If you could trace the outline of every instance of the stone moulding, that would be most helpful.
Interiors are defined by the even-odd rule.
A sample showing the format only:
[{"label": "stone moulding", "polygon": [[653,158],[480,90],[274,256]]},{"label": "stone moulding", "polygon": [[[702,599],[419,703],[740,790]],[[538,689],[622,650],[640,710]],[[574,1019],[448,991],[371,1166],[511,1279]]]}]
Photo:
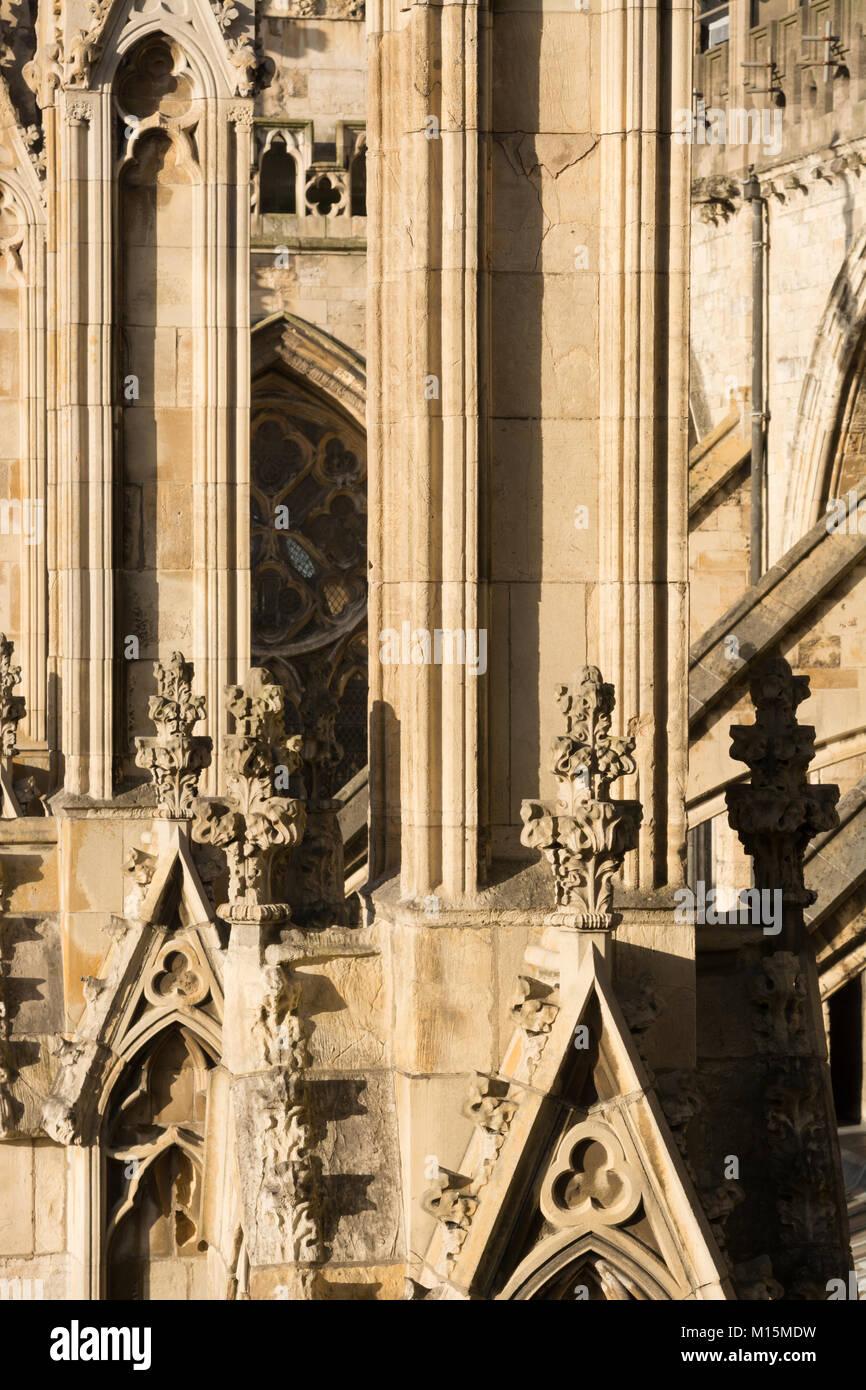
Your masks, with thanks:
[{"label": "stone moulding", "polygon": [[557,906],[576,910],[578,926],[588,930],[610,927],[615,923],[612,911],[614,875],[621,869],[625,854],[636,847],[642,811],[639,801],[618,801],[610,798],[610,783],[635,772],[634,738],[610,735],[611,716],[615,702],[613,686],[605,683],[597,667],[584,667],[573,686],[556,687],[556,700],[566,719],[566,732],[552,741],[550,769],[559,783],[560,794],[556,801],[524,800],[521,809],[523,845],[541,850],[553,869]]}]

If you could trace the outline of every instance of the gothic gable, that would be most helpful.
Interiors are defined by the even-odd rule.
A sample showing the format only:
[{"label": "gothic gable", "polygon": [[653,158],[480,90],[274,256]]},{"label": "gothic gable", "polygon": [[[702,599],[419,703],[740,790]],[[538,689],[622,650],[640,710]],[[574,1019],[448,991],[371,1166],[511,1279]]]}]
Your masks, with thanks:
[{"label": "gothic gable", "polygon": [[435,1297],[519,1299],[723,1299],[733,1297],[721,1257],[612,989],[601,954],[591,945],[584,957],[570,1007],[558,1004],[556,990],[541,994],[536,982],[524,981],[525,1001],[514,1010],[518,1024],[497,1077],[477,1077],[467,1108],[477,1124],[458,1174],[442,1173],[424,1203],[439,1219],[427,1258],[428,1274],[439,1279]]}]

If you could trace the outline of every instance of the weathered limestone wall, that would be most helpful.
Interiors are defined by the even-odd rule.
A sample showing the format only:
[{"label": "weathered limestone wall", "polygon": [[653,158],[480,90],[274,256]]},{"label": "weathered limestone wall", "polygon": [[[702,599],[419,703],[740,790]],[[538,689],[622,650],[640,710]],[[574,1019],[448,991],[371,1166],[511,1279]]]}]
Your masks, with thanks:
[{"label": "weathered limestone wall", "polygon": [[[251,232],[251,315],[253,324],[279,311],[292,313],[321,328],[356,351],[364,354],[366,270],[366,213],[351,196],[351,172],[356,150],[363,149],[366,105],[366,60],[363,4],[340,0],[296,6],[285,0],[268,0],[257,8],[258,31],[264,56],[274,64],[273,76],[256,98],[256,141]],[[296,212],[262,211],[257,182],[262,150],[277,129],[285,130],[297,166]],[[343,201],[309,203],[306,197],[307,185],[323,172]]]},{"label": "weathered limestone wall", "polygon": [[[866,210],[866,181],[847,170],[838,174],[814,157],[797,159],[770,172],[785,200],[768,195],[767,318],[768,368],[765,381],[770,419],[768,434],[768,563],[772,563],[795,540],[788,523],[792,462],[807,375],[820,339],[832,289],[863,229]],[[708,226],[696,218],[693,224],[691,326],[692,346],[698,369],[693,378],[692,391],[699,394],[714,425],[730,412],[731,400],[750,388],[751,372],[751,210],[741,208],[728,222]],[[751,405],[744,403],[746,432]],[[853,147],[866,154],[866,143],[859,141]],[[748,514],[741,534],[748,542]],[[785,186],[790,177],[798,186]]]},{"label": "weathered limestone wall", "polygon": [[[811,436],[810,418],[823,419],[823,395],[837,386],[821,356],[821,338],[844,374],[857,336],[852,301],[858,301],[866,189],[862,175],[866,153],[862,130],[862,105],[865,95],[863,55],[866,9],[857,1],[834,12],[833,24],[840,43],[825,71],[825,45],[804,42],[802,36],[822,33],[831,10],[817,3],[762,8],[761,23],[750,29],[750,5],[731,5],[731,38],[696,61],[696,82],[711,126],[703,131],[696,122],[692,154],[696,214],[693,220],[691,327],[693,362],[691,390],[695,416],[714,425],[729,412],[732,392],[739,400],[751,382],[751,211],[742,207],[742,181],[748,165],[755,164],[766,201],[766,391],[769,416],[767,526],[768,564],[790,547],[817,515],[808,454],[825,440]],[[847,281],[847,318],[841,337],[837,335],[831,303]],[[765,69],[742,67],[743,62],[764,62],[770,49],[777,73],[770,84]],[[763,112],[761,132],[741,123],[744,113]],[[775,88],[771,94],[746,91],[749,86]]]},{"label": "weathered limestone wall", "polygon": [[70,1296],[69,1275],[72,1261],[69,1252],[66,1212],[68,1150],[47,1141],[25,1141],[0,1144],[0,1189],[6,1194],[0,1210],[0,1285],[4,1299],[26,1298],[64,1299]]}]

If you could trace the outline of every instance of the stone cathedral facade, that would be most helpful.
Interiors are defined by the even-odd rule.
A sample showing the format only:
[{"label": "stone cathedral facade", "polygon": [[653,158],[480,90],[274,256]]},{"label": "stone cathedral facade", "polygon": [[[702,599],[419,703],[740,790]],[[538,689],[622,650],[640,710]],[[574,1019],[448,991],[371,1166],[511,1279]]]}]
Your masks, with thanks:
[{"label": "stone cathedral facade", "polygon": [[866,517],[866,0],[43,0],[1,0],[0,27],[0,1296],[99,1300],[817,1300],[851,1295],[866,1245],[866,999]]}]

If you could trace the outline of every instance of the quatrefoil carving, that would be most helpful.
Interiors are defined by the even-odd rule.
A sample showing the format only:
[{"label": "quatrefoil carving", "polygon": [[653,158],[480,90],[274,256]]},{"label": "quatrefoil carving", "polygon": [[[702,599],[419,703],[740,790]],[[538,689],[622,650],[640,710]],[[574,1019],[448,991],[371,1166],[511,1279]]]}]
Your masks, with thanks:
[{"label": "quatrefoil carving", "polygon": [[161,946],[145,988],[145,995],[149,1002],[157,1007],[163,1008],[171,1005],[186,1008],[199,1004],[208,996],[209,988],[199,953],[188,938],[173,938]]},{"label": "quatrefoil carving", "polygon": [[595,1121],[586,1121],[571,1128],[562,1138],[541,1189],[540,1204],[544,1216],[556,1227],[576,1225],[618,1226],[635,1212],[641,1197],[640,1177],[634,1166],[627,1161],[620,1141],[611,1129]]}]

